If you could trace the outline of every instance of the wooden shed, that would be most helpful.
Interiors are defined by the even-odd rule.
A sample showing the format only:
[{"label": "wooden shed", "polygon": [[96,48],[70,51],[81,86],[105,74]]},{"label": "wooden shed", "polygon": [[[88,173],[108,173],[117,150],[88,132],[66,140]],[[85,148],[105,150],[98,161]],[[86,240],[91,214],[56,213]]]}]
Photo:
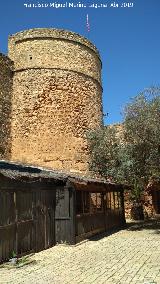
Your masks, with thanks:
[{"label": "wooden shed", "polygon": [[95,234],[115,228],[121,227],[125,225],[123,193],[123,185],[110,183],[104,181],[55,171],[12,163],[5,161],[0,161],[0,262],[7,260],[12,256],[13,252],[20,256],[32,252],[37,252],[55,245],[57,243],[63,243],[74,244]]}]

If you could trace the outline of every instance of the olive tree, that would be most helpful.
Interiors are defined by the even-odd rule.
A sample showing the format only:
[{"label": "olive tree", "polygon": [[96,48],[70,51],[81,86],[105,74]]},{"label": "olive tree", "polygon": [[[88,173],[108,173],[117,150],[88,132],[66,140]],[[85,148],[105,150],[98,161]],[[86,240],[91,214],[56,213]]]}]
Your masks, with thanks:
[{"label": "olive tree", "polygon": [[88,133],[88,137],[90,153],[90,169],[95,172],[107,178],[111,178],[116,182],[122,182],[132,186],[134,195],[138,197],[140,193],[144,188],[151,178],[160,178],[160,87],[151,87],[153,88],[146,89],[128,103],[124,109],[123,116],[123,121],[121,125],[117,127],[113,126],[107,126]]}]

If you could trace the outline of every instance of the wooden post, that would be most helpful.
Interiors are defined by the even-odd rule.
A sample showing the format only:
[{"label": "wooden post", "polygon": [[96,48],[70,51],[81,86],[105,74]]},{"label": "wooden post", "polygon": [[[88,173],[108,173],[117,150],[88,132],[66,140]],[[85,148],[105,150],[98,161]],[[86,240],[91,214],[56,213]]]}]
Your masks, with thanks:
[{"label": "wooden post", "polygon": [[122,215],[121,215],[123,219],[122,220],[122,225],[126,226],[124,225],[126,225],[125,214],[124,201],[124,191],[123,188],[120,192],[121,205],[122,211]]},{"label": "wooden post", "polygon": [[14,193],[14,199],[15,213],[15,252],[18,256],[18,229],[17,225],[18,219],[17,204],[17,194],[15,190]]},{"label": "wooden post", "polygon": [[76,193],[75,189],[74,184],[68,181],[66,185],[67,189],[68,188],[69,193],[70,213],[70,227],[69,225],[70,229],[70,244],[75,244],[76,242]]}]

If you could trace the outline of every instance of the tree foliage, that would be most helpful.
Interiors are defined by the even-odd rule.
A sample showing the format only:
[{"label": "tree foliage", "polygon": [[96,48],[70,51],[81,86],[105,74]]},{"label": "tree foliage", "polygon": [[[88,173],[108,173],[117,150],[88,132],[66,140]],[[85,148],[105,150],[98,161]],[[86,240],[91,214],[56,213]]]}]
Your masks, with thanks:
[{"label": "tree foliage", "polygon": [[123,131],[120,132],[115,126],[107,126],[89,133],[88,138],[91,157],[90,169],[93,171],[98,173],[107,178],[112,177],[113,180],[117,182],[129,183],[133,188],[142,190],[151,177],[160,177],[160,87],[153,87],[145,90],[133,99],[124,109],[124,118],[123,122],[119,128]]},{"label": "tree foliage", "polygon": [[117,179],[117,172],[119,168],[119,162],[120,164],[119,155],[119,146],[120,142],[118,138],[116,136],[116,131],[115,129],[108,126],[88,133],[89,147],[91,155],[90,169],[95,172],[99,174],[108,178],[112,178]]}]

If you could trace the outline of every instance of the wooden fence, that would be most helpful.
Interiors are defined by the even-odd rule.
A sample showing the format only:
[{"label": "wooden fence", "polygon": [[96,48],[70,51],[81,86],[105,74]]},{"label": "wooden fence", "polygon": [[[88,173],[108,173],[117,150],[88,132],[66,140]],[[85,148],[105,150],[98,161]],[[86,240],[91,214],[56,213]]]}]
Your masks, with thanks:
[{"label": "wooden fence", "polygon": [[123,191],[117,191],[101,192],[77,191],[76,194],[76,226],[75,230],[76,234],[76,240],[77,242],[96,234],[102,232],[111,230],[111,229],[123,227],[125,224],[124,208],[123,197]]},{"label": "wooden fence", "polygon": [[13,253],[16,253],[17,255],[21,255],[32,252],[36,252],[45,249],[54,245],[55,243],[55,219],[54,215],[55,209],[55,195],[54,191],[48,190],[37,190],[30,189],[26,190],[0,190],[0,209],[1,213],[0,224],[0,262],[7,260],[12,257]]}]

